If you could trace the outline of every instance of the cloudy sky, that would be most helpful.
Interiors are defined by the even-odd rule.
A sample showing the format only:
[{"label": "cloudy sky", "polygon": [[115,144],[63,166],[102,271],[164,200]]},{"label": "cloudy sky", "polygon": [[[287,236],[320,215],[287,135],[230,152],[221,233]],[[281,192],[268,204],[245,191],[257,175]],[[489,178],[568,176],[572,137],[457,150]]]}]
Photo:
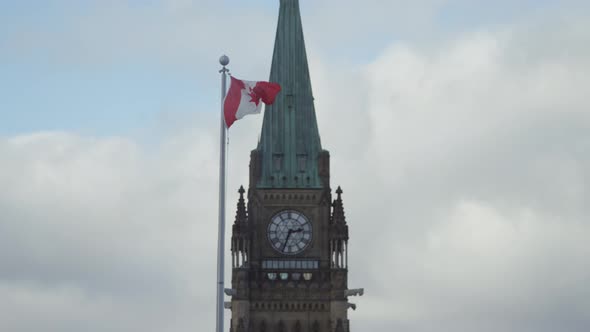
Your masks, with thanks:
[{"label": "cloudy sky", "polygon": [[[354,299],[359,309],[350,313],[353,330],[383,332],[486,331],[524,332],[587,331],[590,324],[590,52],[590,6],[587,1],[527,0],[470,1],[466,0],[368,0],[362,1],[300,0],[322,143],[332,154],[332,186],[342,185],[348,222],[351,228],[350,287],[365,287],[366,296]],[[0,330],[17,332],[130,331],[163,332],[213,331],[214,325],[219,82],[217,58],[223,53],[230,55],[232,74],[249,79],[268,78],[278,10],[277,0],[0,1],[0,285]],[[228,216],[234,216],[238,185],[247,183],[248,151],[255,147],[263,117],[249,117],[236,124],[230,132]]]}]

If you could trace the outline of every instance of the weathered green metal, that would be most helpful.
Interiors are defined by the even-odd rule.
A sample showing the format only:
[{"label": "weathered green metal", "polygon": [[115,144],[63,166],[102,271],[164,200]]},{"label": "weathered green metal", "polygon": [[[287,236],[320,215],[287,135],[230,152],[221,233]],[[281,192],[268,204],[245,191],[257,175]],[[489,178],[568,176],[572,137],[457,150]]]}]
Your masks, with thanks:
[{"label": "weathered green metal", "polygon": [[282,90],[274,104],[266,107],[261,136],[257,149],[260,155],[261,164],[260,177],[257,184],[258,188],[322,188],[322,183],[318,169],[318,155],[322,151],[316,116],[305,46],[298,0],[281,0],[271,72],[270,81],[280,83]]}]

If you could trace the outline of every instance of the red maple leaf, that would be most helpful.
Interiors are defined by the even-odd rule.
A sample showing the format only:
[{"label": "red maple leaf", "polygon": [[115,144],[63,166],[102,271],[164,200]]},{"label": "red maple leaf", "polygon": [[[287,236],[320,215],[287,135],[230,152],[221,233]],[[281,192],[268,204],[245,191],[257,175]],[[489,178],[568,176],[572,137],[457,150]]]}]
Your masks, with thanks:
[{"label": "red maple leaf", "polygon": [[256,105],[257,106],[259,105],[261,97],[257,94],[253,88],[249,87],[249,91],[250,91],[248,94],[251,98],[250,102],[254,102]]}]

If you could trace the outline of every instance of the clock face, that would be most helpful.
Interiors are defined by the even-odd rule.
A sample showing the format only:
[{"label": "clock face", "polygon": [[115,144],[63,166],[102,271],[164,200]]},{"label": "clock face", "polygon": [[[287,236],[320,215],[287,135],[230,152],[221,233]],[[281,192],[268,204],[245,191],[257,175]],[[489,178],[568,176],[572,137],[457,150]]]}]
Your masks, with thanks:
[{"label": "clock face", "polygon": [[272,247],[279,252],[283,254],[293,255],[301,252],[311,243],[312,237],[312,227],[310,221],[302,214],[296,211],[290,210],[282,211],[273,216],[267,230],[268,238]]}]

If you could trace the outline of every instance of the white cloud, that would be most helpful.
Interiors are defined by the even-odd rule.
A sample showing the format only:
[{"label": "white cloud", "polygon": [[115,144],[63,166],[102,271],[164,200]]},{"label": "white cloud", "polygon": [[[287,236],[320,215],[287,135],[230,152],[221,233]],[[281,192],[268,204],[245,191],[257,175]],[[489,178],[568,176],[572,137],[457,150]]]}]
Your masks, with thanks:
[{"label": "white cloud", "polygon": [[[124,331],[132,327],[160,331],[163,325],[175,326],[178,314],[191,307],[200,308],[201,316],[185,315],[187,321],[205,320],[210,312],[207,299],[214,296],[214,291],[207,284],[214,285],[214,273],[206,273],[214,264],[214,257],[204,254],[215,246],[215,212],[208,208],[210,203],[202,193],[214,191],[216,181],[208,175],[215,169],[210,134],[187,138],[182,145],[173,140],[162,143],[162,149],[156,152],[144,151],[134,143],[122,138],[102,139],[85,139],[71,134],[45,133],[16,137],[2,142],[0,157],[5,170],[0,178],[4,190],[0,197],[3,214],[0,225],[0,257],[3,267],[1,274],[4,310],[2,317],[24,317],[23,309],[45,312],[51,307],[51,313],[20,321],[2,319],[2,329],[17,331],[36,330],[43,324],[48,330],[58,331],[95,322],[97,332],[105,329]],[[129,312],[128,316],[119,316],[118,312]],[[159,312],[168,319],[154,317]],[[160,322],[154,325],[148,317]]]},{"label": "white cloud", "polygon": [[[584,285],[590,276],[586,257],[590,249],[585,240],[589,234],[588,183],[590,114],[585,99],[590,63],[578,55],[589,52],[587,44],[571,45],[577,52],[575,57],[553,50],[580,37],[579,20],[572,20],[567,24],[554,26],[561,38],[547,39],[543,33],[531,34],[534,23],[467,33],[432,50],[402,42],[396,43],[370,64],[348,74],[336,73],[338,67],[315,63],[321,76],[315,85],[320,115],[320,128],[324,129],[324,144],[333,151],[333,180],[344,184],[347,211],[355,238],[351,246],[353,253],[352,286],[363,284],[372,296],[360,300],[357,328],[379,330],[405,329],[415,331],[456,330],[551,331],[565,325],[571,331],[581,331],[588,322],[590,307]],[[538,50],[540,40],[546,40],[545,48]]]}]

